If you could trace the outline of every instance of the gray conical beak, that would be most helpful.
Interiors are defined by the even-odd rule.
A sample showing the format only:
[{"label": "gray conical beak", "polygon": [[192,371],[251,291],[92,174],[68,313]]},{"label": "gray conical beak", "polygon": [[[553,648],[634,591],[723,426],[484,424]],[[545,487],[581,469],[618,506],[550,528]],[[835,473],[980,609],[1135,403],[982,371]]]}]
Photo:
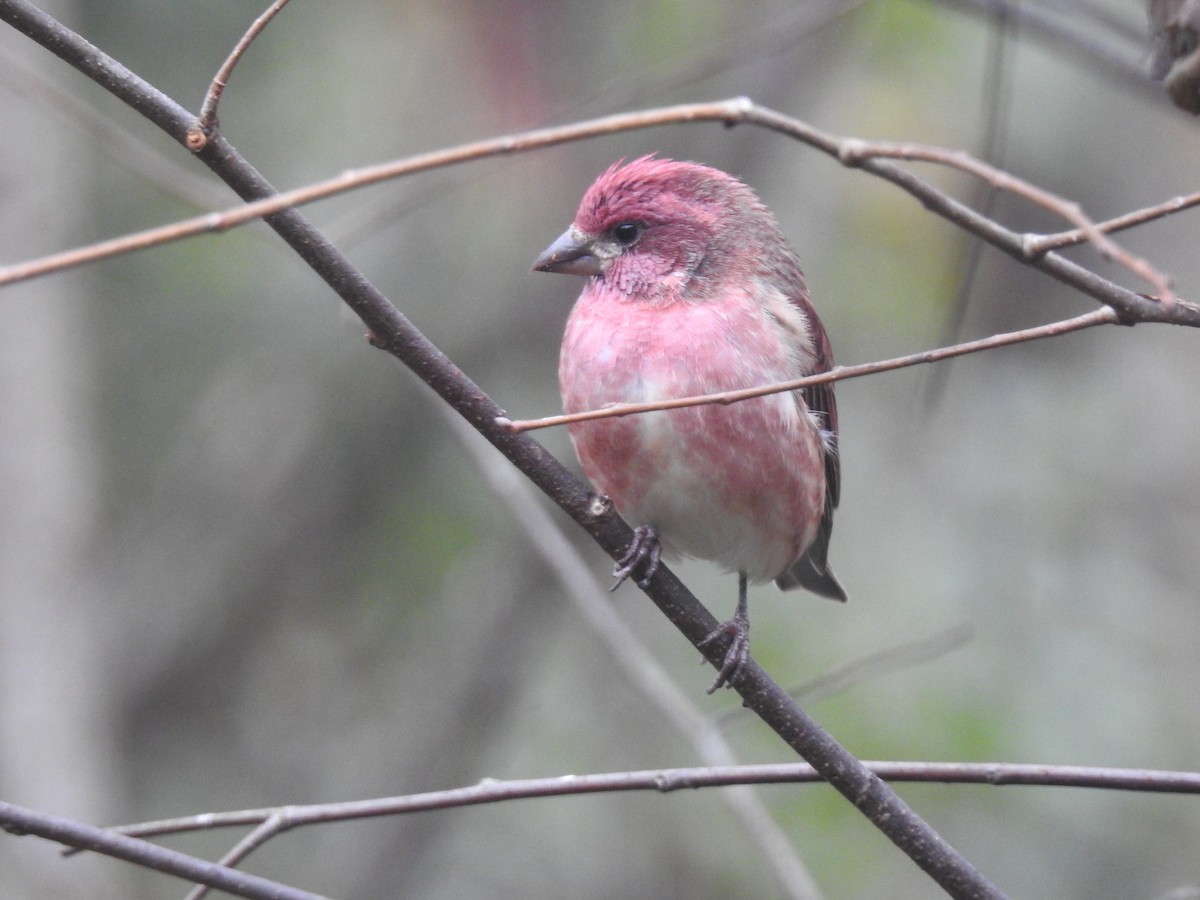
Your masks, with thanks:
[{"label": "gray conical beak", "polygon": [[584,276],[601,275],[606,261],[594,253],[594,238],[572,226],[534,260],[533,271],[551,272]]}]

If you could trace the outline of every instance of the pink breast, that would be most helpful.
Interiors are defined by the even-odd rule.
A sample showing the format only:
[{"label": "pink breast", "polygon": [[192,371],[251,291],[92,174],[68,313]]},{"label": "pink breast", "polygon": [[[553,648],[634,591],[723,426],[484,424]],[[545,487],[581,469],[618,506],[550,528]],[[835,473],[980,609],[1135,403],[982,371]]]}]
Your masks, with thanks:
[{"label": "pink breast", "polygon": [[[801,555],[814,538],[823,508],[825,488],[822,450],[817,430],[796,395],[781,394],[730,405],[714,405],[574,424],[569,431],[585,472],[597,491],[608,495],[630,524],[655,524],[668,551],[716,561],[730,570],[745,570],[758,582],[777,576]],[[723,391],[797,377],[795,355],[788,352],[781,329],[748,296],[724,304],[680,302],[661,307],[611,300],[589,286],[570,317],[560,360],[560,381],[567,412],[598,408],[612,402],[636,402]]]}]

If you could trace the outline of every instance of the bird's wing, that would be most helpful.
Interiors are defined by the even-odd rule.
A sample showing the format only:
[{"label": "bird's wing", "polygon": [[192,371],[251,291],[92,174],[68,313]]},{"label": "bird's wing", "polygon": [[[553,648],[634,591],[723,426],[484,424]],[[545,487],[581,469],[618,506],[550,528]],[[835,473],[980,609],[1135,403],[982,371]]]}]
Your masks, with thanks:
[{"label": "bird's wing", "polygon": [[[823,441],[826,482],[825,505],[817,536],[801,558],[775,581],[784,590],[802,586],[823,596],[844,601],[847,595],[826,562],[834,512],[840,497],[840,463],[838,453],[838,423],[836,403],[832,383],[827,383],[802,389],[801,393],[811,414],[815,416],[826,433]],[[805,360],[805,374],[816,374],[827,371],[833,367],[832,348],[827,334],[801,282],[799,289],[792,292],[788,299],[791,305],[802,314],[807,333],[807,349],[812,358]]]}]

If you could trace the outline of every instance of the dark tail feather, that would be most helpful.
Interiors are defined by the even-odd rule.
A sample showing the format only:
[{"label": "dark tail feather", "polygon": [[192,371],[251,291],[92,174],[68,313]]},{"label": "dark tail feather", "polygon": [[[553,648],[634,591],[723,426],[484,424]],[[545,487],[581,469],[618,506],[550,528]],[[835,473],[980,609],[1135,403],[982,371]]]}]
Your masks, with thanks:
[{"label": "dark tail feather", "polygon": [[826,561],[828,549],[828,533],[823,530],[809,550],[787,570],[774,580],[781,590],[790,590],[802,587],[820,596],[833,600],[844,602],[848,599],[845,591]]}]

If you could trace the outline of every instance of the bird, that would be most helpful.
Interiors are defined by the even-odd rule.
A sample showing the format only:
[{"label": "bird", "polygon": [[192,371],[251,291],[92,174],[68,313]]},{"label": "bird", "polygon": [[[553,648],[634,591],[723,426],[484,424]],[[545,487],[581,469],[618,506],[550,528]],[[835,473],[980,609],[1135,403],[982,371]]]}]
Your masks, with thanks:
[{"label": "bird", "polygon": [[[772,214],[749,186],[721,169],[652,155],[612,164],[586,190],[570,227],[534,260],[533,271],[582,275],[587,281],[568,317],[558,363],[563,409],[571,414],[617,403],[661,401],[765,385],[827,371],[834,365],[830,341],[814,309],[798,257]],[[630,576],[645,588],[663,558],[691,557],[711,561],[739,577],[735,614],[706,637],[702,646],[726,634],[731,640],[709,693],[731,684],[749,657],[748,585],[774,581],[783,591],[802,587],[822,597],[845,602],[847,595],[827,561],[833,516],[841,492],[837,413],[832,382],[728,404],[704,405],[569,423],[569,437],[588,481],[634,529],[634,540],[614,568],[615,588]]]}]

